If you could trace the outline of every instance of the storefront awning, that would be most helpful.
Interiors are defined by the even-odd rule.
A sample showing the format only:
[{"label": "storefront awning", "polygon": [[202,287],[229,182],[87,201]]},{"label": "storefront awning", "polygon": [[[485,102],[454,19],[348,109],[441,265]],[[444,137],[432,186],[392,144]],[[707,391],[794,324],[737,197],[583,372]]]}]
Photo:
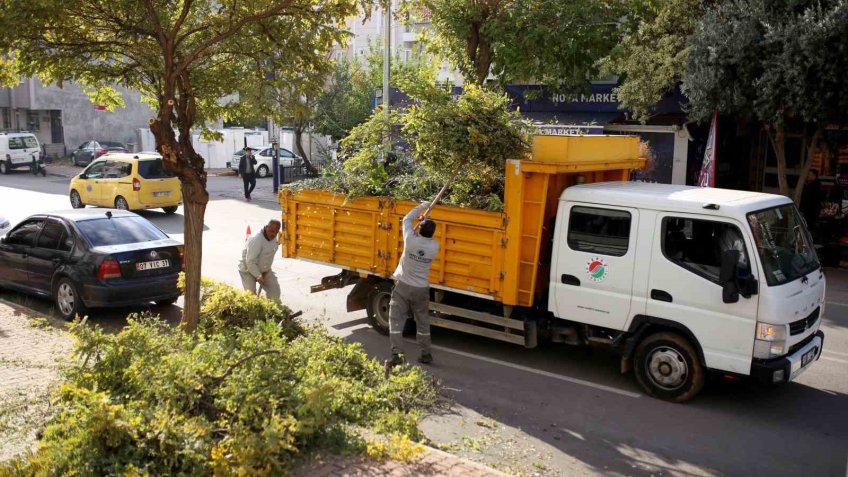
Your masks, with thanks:
[{"label": "storefront awning", "polygon": [[622,116],[622,112],[581,112],[547,113],[537,112],[522,114],[526,119],[530,120],[532,124],[538,128],[541,134],[552,135],[598,135],[604,133],[604,125],[616,120]]}]

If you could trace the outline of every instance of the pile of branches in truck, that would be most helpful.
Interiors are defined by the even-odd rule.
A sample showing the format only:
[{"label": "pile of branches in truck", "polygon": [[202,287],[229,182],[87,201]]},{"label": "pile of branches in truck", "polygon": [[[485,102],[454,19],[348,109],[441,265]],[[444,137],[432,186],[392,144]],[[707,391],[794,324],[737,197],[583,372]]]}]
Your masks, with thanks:
[{"label": "pile of branches in truck", "polygon": [[402,111],[377,112],[367,121],[354,128],[341,144],[340,163],[324,171],[321,177],[292,185],[294,189],[320,189],[347,194],[349,198],[368,196],[387,196],[404,200],[429,200],[446,184],[451,184],[442,202],[448,205],[494,211],[503,211],[504,166],[507,159],[525,159],[529,154],[531,126],[511,109],[506,95],[470,86],[457,98],[452,98],[447,92],[431,91],[426,98]]}]

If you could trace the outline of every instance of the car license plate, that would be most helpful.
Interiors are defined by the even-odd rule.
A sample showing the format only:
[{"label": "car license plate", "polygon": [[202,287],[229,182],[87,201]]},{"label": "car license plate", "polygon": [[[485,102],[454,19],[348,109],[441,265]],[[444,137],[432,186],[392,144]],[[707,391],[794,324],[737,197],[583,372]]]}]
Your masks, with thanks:
[{"label": "car license plate", "polygon": [[153,195],[155,197],[168,197],[172,194],[171,193],[170,191],[161,191],[157,192],[154,192]]},{"label": "car license plate", "polygon": [[136,263],[136,267],[137,271],[143,271],[169,267],[170,265],[169,260],[155,260],[157,261],[140,262]]},{"label": "car license plate", "polygon": [[814,347],[814,348],[805,353],[802,357],[801,362],[801,368],[805,367],[811,362],[815,359],[818,353],[818,347]]}]

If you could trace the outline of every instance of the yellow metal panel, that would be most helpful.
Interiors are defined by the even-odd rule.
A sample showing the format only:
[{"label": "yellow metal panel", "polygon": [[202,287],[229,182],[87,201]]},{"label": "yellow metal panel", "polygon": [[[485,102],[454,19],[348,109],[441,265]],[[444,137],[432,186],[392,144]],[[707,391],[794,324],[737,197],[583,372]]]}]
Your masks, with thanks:
[{"label": "yellow metal panel", "polygon": [[639,138],[635,136],[534,136],[532,146],[532,158],[534,162],[577,164],[583,162],[611,162],[639,158]]}]

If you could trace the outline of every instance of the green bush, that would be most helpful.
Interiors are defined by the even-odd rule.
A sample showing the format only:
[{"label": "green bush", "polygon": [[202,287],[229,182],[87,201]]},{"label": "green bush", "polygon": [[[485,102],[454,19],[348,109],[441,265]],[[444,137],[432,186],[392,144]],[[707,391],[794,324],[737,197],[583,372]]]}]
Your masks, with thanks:
[{"label": "green bush", "polygon": [[65,371],[66,380],[58,393],[56,414],[49,421],[36,451],[0,466],[0,475],[40,476],[79,475],[285,475],[298,457],[313,450],[337,447],[365,452],[366,444],[354,429],[363,428],[420,440],[417,424],[422,412],[437,401],[434,383],[418,368],[404,368],[385,380],[380,364],[366,355],[359,344],[348,344],[329,336],[321,328],[306,328],[287,318],[288,310],[215,283],[204,288],[202,331],[191,336],[172,329],[157,317],[146,315],[129,317],[128,324],[119,334],[108,334],[99,328],[81,322],[71,330],[77,341],[74,363]]}]

